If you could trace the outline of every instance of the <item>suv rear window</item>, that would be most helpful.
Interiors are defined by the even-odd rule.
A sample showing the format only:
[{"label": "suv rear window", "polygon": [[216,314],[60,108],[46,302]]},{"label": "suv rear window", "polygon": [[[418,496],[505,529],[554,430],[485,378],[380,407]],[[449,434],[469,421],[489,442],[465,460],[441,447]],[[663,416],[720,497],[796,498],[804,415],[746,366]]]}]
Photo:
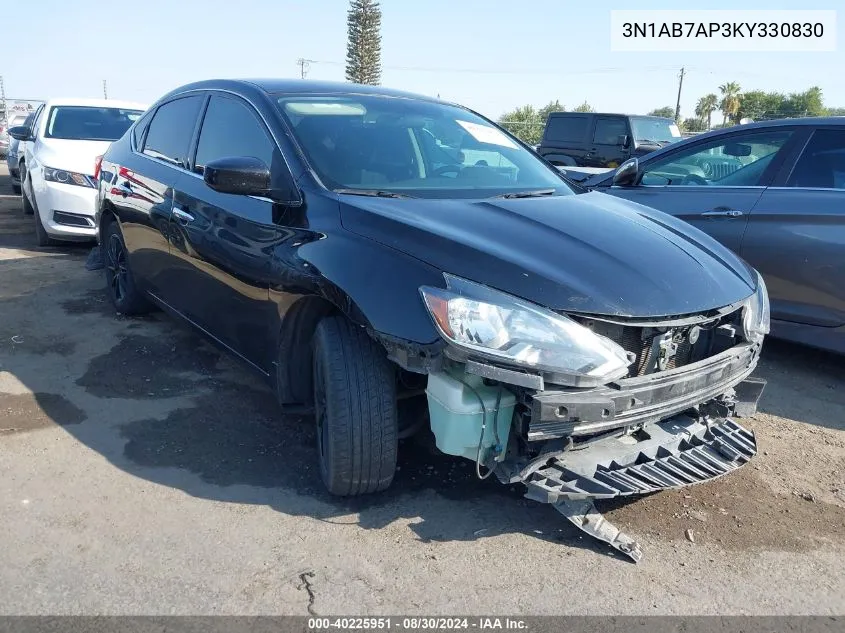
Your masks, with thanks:
[{"label": "suv rear window", "polygon": [[544,135],[545,140],[560,142],[584,142],[589,122],[589,116],[556,116],[550,117]]}]

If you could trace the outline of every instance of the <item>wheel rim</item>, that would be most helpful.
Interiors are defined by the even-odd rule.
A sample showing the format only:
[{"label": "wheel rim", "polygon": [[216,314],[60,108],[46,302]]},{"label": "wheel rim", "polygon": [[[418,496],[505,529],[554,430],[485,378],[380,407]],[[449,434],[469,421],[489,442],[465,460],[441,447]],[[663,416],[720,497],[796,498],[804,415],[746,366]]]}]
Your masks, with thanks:
[{"label": "wheel rim", "polygon": [[320,457],[320,467],[325,473],[325,467],[327,456],[328,433],[326,427],[326,397],[324,379],[324,373],[322,365],[318,358],[315,358],[314,365],[314,403],[316,423],[317,441],[318,449]]},{"label": "wheel rim", "polygon": [[107,272],[109,284],[114,297],[116,301],[120,301],[126,296],[128,277],[128,271],[125,250],[119,236],[113,234],[110,237],[107,252]]}]

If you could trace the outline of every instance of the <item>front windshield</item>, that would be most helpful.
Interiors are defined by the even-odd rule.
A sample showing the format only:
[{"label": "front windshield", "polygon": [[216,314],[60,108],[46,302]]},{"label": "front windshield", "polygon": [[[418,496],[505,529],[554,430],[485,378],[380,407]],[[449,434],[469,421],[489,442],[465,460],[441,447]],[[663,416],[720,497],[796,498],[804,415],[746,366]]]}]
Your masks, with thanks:
[{"label": "front windshield", "polygon": [[679,129],[670,119],[647,117],[631,117],[631,125],[634,138],[636,143],[647,143],[651,142],[661,144],[671,143],[680,140],[682,136]]},{"label": "front windshield", "polygon": [[572,193],[561,175],[494,125],[464,109],[446,104],[394,97],[363,95],[305,96],[279,98],[278,104],[313,169],[328,188],[338,190],[434,198],[539,195],[564,195]]},{"label": "front windshield", "polygon": [[72,140],[114,141],[122,137],[131,124],[142,115],[143,111],[119,108],[82,106],[53,106],[50,111],[44,137],[50,138]]}]

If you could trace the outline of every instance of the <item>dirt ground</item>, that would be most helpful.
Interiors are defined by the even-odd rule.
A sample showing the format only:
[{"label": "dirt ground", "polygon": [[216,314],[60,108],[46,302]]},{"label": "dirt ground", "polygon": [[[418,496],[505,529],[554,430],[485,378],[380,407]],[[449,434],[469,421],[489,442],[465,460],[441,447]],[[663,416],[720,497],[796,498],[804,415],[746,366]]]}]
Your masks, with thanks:
[{"label": "dirt ground", "polygon": [[641,542],[647,555],[638,566],[579,533],[552,509],[523,499],[519,488],[477,481],[469,463],[436,454],[423,440],[402,443],[399,470],[393,488],[380,496],[338,501],[323,492],[315,466],[314,435],[311,419],[281,416],[268,389],[246,369],[160,313],[144,319],[121,319],[107,305],[101,274],[84,270],[88,247],[35,248],[31,217],[23,215],[4,170],[0,176],[0,351],[0,515],[3,519],[0,571],[0,613],[5,614],[686,614],[841,614],[845,612],[845,368],[842,358],[775,341],[768,341],[758,375],[769,379],[756,418],[743,421],[756,431],[761,454],[741,471],[709,484],[601,506],[610,519]]}]

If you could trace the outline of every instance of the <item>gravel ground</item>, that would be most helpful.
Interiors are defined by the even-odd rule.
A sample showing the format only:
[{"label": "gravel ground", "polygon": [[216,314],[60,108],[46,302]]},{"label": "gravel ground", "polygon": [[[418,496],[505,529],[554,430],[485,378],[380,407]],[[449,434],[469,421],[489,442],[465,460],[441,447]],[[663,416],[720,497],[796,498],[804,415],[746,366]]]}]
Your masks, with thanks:
[{"label": "gravel ground", "polygon": [[280,416],[270,393],[250,372],[164,315],[129,320],[115,315],[105,299],[101,275],[83,269],[88,247],[35,248],[31,217],[23,215],[4,169],[0,180],[0,282],[0,513],[4,521],[0,558],[0,614],[676,614],[841,614],[845,612],[845,368],[840,357],[774,341],[768,342],[758,375],[770,380],[756,418],[744,421],[757,432],[761,455],[739,472],[709,484],[600,507],[614,523],[641,541],[647,557],[637,566],[580,533],[550,508],[522,499],[519,489],[476,480],[469,464],[437,454],[425,440],[402,443],[398,477],[388,493],[363,499],[337,500],[323,492],[315,466],[314,435],[310,419]]}]

